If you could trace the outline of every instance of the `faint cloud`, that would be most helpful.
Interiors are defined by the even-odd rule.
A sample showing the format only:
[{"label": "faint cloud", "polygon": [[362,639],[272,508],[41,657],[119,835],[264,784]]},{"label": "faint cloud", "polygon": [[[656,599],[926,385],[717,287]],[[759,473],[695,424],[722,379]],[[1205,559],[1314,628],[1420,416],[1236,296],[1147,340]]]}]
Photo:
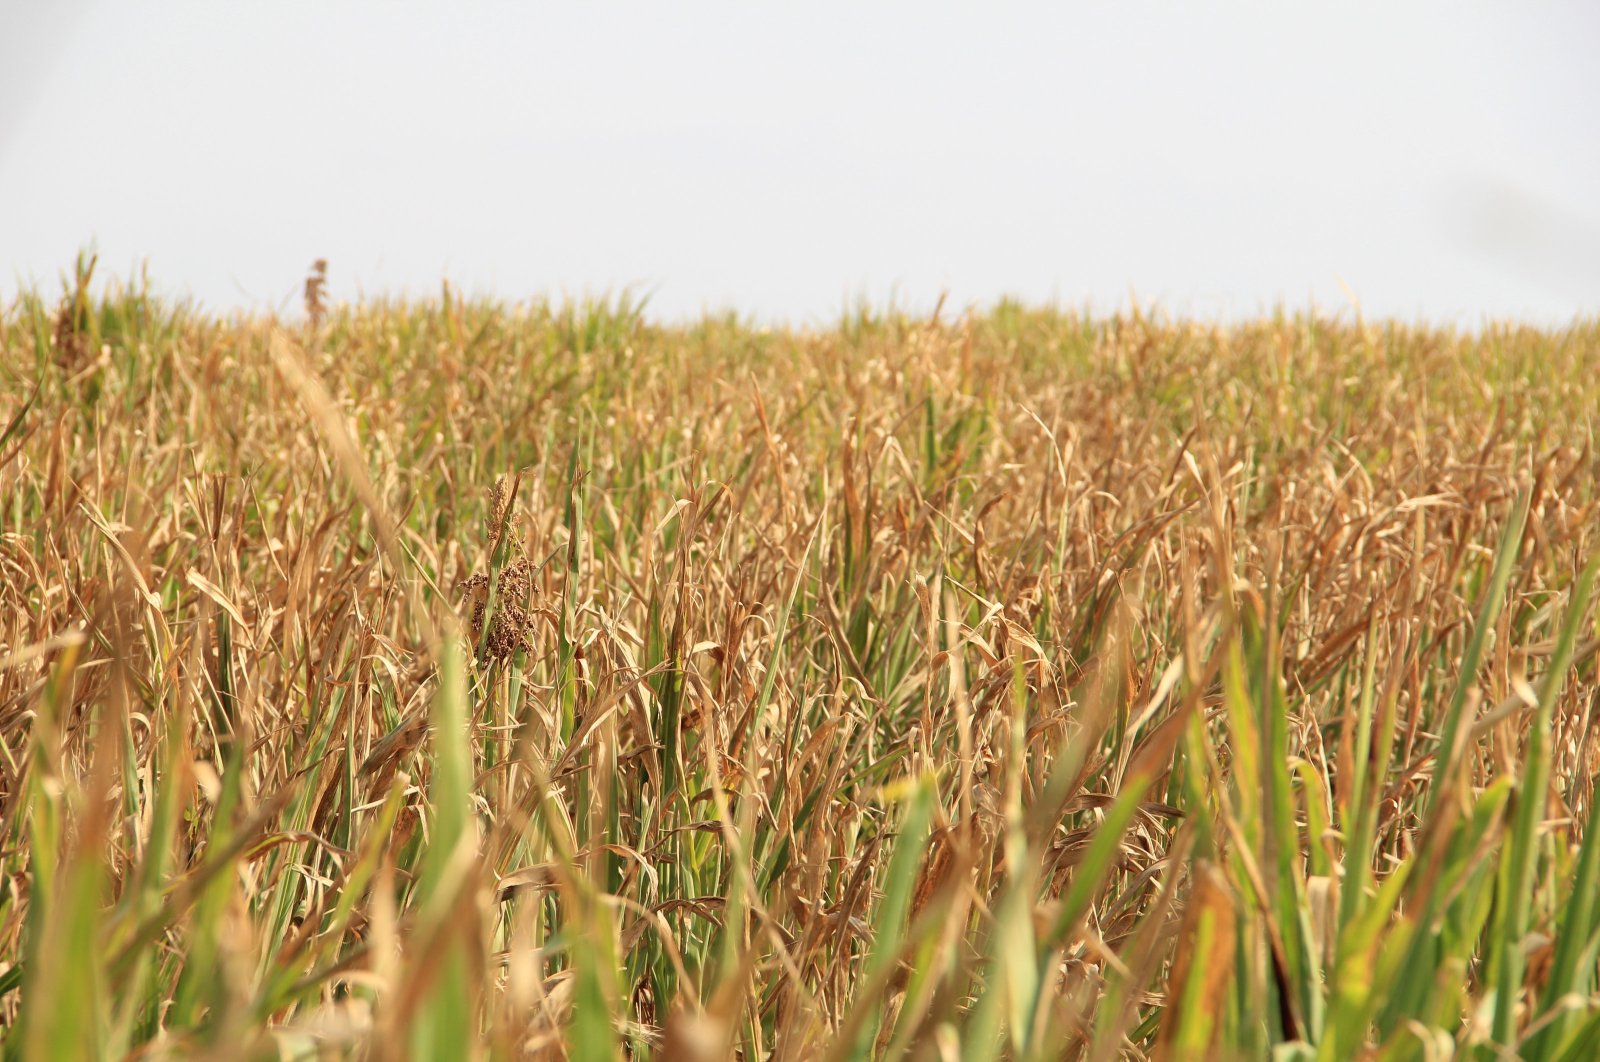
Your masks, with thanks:
[{"label": "faint cloud", "polygon": [[1564,298],[1586,300],[1591,311],[1600,297],[1600,221],[1581,210],[1504,179],[1481,178],[1462,184],[1444,199],[1444,223],[1449,235],[1467,249],[1493,264],[1508,277]]},{"label": "faint cloud", "polygon": [[38,99],[53,68],[67,47],[82,16],[91,6],[89,0],[52,0],[48,2],[30,2],[26,0],[3,0],[0,6],[0,89],[0,159],[4,158],[15,134]]}]

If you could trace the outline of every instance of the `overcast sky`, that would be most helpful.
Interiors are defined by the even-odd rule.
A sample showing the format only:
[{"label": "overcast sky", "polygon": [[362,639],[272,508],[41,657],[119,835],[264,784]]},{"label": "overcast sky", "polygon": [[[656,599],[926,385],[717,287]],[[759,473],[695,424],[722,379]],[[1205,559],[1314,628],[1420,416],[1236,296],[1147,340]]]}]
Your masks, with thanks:
[{"label": "overcast sky", "polygon": [[125,276],[146,260],[157,289],[217,308],[294,306],[309,262],[328,257],[334,297],[436,291],[442,277],[469,291],[515,298],[637,289],[668,319],[731,308],[765,320],[823,324],[858,297],[909,308],[987,303],[1002,295],[1108,309],[1129,298],[1207,317],[1311,306],[1471,324],[1507,315],[1558,324],[1600,308],[1600,4],[1339,4],[619,3],[0,2],[0,297],[29,282],[55,288],[79,247],[96,246],[104,269]]}]

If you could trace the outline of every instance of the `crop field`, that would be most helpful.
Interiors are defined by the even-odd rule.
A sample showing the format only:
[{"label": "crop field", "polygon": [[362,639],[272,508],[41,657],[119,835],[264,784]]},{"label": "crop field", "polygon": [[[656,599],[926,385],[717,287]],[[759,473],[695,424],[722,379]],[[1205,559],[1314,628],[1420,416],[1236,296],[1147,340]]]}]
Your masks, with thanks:
[{"label": "crop field", "polygon": [[64,295],[23,295],[0,312],[0,1029],[11,1058],[1384,1059],[1600,1058],[1600,830],[1589,830],[1600,751],[1596,562],[1600,555],[1600,321],[1554,331],[1491,324],[1472,332],[1290,313],[1222,327],[1134,312],[1102,319],[1005,303],[969,314],[849,313],[829,329],[762,329],[729,316],[667,327],[627,299],[506,305],[458,297],[332,306],[316,282],[292,318],[221,317],[130,288],[90,289],[85,269]]}]

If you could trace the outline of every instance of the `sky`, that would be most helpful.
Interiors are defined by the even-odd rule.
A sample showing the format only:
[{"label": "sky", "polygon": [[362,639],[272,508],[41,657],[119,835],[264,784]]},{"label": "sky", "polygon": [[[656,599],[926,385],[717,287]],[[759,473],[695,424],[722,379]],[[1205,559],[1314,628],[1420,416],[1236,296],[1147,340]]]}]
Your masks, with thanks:
[{"label": "sky", "polygon": [[125,278],[146,267],[156,290],[216,309],[294,310],[309,263],[326,257],[333,298],[436,293],[443,278],[462,291],[511,299],[637,293],[662,320],[730,310],[767,322],[822,326],[861,301],[913,311],[988,304],[1003,296],[1103,311],[1138,304],[1211,320],[1286,308],[1473,325],[1502,317],[1559,325],[1600,308],[1600,3],[1338,3],[603,3],[109,2],[0,0],[0,299],[30,285],[56,291],[80,248],[97,250],[103,271]]}]

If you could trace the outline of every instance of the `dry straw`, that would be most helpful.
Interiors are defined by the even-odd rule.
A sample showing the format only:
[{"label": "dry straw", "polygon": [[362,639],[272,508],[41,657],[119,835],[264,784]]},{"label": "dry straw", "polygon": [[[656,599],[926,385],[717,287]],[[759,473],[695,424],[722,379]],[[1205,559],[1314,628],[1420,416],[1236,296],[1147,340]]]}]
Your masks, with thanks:
[{"label": "dry straw", "polygon": [[1600,831],[1589,830],[1597,747],[1595,569],[1600,327],[1474,333],[1285,315],[1223,329],[1132,315],[1098,321],[1006,304],[952,321],[855,313],[825,332],[771,332],[720,319],[660,328],[629,301],[511,307],[462,300],[330,306],[321,263],[306,282],[307,329],[216,319],[130,289],[92,296],[87,262],[61,305],[25,295],[0,315],[0,1011],[7,1051],[23,1057],[519,1057],[1412,1058],[1445,1054],[1577,1061],[1599,1050]]}]

